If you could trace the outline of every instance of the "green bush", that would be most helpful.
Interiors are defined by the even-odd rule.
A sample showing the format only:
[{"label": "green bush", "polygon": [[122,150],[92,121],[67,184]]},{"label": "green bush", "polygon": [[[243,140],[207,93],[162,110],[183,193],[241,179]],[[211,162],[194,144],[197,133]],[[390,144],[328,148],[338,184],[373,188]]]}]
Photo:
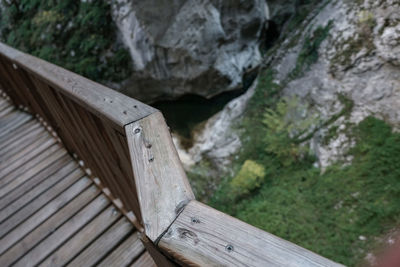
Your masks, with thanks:
[{"label": "green bush", "polygon": [[230,184],[232,188],[232,192],[235,197],[240,197],[244,195],[248,194],[255,189],[260,187],[264,180],[265,176],[265,170],[263,166],[251,160],[246,160],[242,166],[238,174],[231,180]]},{"label": "green bush", "polygon": [[0,0],[5,8],[0,15],[0,31],[1,41],[30,54],[34,55],[87,77],[100,82],[119,81],[126,79],[132,73],[132,64],[130,54],[122,45],[117,42],[117,30],[111,18],[111,9],[109,1],[104,0],[94,1],[80,1],[66,0],[60,1],[38,0],[24,0],[8,1]]},{"label": "green bush", "polygon": [[[283,166],[273,156],[266,152],[258,164],[263,166],[268,177],[258,190],[244,198],[229,200],[226,196],[230,194],[229,186],[222,185],[210,202],[211,205],[249,223],[329,258],[349,266],[363,265],[362,261],[366,254],[379,245],[376,240],[384,240],[382,237],[391,230],[397,228],[400,222],[400,133],[393,133],[391,127],[383,121],[369,116],[357,125],[349,132],[356,142],[355,146],[349,150],[348,155],[354,157],[351,165],[344,165],[339,162],[330,166],[322,175],[320,169],[313,167],[312,161],[307,158],[302,159],[295,164]],[[360,239],[363,235],[367,240]]]},{"label": "green bush", "polygon": [[319,120],[317,114],[308,114],[308,106],[300,103],[297,97],[292,97],[290,98],[285,98],[279,101],[274,109],[270,108],[267,108],[265,113],[263,122],[267,129],[264,141],[266,145],[266,151],[275,155],[281,162],[285,166],[289,165],[303,157],[308,151],[307,147],[299,144],[299,139],[309,131],[317,124]]}]

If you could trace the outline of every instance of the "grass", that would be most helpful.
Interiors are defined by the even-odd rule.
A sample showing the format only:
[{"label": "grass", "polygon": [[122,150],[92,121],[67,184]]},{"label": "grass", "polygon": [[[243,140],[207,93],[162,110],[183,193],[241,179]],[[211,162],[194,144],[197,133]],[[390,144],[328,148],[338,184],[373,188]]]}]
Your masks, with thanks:
[{"label": "grass", "polygon": [[[236,197],[230,185],[233,177],[225,177],[210,201],[209,204],[242,220],[338,262],[351,266],[362,264],[363,257],[376,246],[375,238],[383,235],[400,224],[400,141],[400,134],[392,132],[391,128],[384,121],[369,117],[349,130],[357,144],[347,154],[354,157],[352,164],[345,167],[340,161],[331,166],[322,174],[320,169],[314,167],[315,157],[305,153],[302,158],[287,165],[273,153],[267,151],[265,142],[266,128],[262,121],[265,108],[275,108],[279,98],[280,86],[274,82],[272,71],[266,71],[260,80],[260,84],[249,106],[242,126],[245,130],[242,134],[243,145],[238,160],[233,163],[236,174],[246,160],[251,160],[262,166],[266,174],[263,184],[241,198]],[[353,103],[345,98],[341,100],[344,107],[330,122],[334,122],[339,116],[346,116]],[[332,136],[337,128],[332,126]]]}]

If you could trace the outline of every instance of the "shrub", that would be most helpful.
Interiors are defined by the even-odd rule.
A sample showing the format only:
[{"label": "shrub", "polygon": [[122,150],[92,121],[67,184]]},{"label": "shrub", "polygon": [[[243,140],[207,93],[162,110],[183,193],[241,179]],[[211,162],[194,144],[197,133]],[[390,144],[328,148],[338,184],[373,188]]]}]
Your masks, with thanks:
[{"label": "shrub", "polygon": [[105,0],[93,1],[79,1],[65,0],[61,1],[31,0],[7,1],[1,0],[3,4],[0,16],[0,39],[9,45],[28,53],[56,64],[99,82],[116,82],[126,79],[132,73],[132,64],[129,52],[117,40],[117,30],[112,20],[110,2]]},{"label": "shrub", "polygon": [[314,114],[308,115],[308,106],[300,103],[297,97],[293,97],[291,98],[285,98],[279,101],[275,109],[267,108],[265,113],[263,122],[266,127],[266,134],[264,140],[266,144],[266,151],[275,155],[281,162],[285,166],[297,161],[308,151],[307,147],[299,144],[299,141],[303,135],[310,131],[319,120],[317,115]]},{"label": "shrub", "polygon": [[245,195],[249,193],[253,190],[260,187],[264,180],[265,176],[265,170],[263,166],[251,160],[246,160],[242,166],[238,174],[232,179],[230,183],[234,197],[239,197]]}]

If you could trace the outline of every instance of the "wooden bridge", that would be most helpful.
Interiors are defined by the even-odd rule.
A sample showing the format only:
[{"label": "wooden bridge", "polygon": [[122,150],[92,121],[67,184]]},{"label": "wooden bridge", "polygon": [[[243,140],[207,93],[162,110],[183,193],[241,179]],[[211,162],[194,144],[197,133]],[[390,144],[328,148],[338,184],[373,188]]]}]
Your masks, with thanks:
[{"label": "wooden bridge", "polygon": [[296,245],[247,224],[196,201],[171,139],[170,133],[161,114],[158,110],[64,69],[19,51],[0,43],[0,195],[0,266],[171,266],[178,264],[192,266],[336,266],[340,265]]}]

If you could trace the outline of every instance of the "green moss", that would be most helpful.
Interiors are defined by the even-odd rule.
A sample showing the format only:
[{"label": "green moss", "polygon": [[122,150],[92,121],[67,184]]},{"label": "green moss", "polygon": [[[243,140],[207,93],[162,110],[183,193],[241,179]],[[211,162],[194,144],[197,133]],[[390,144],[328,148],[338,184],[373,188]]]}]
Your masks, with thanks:
[{"label": "green moss", "polygon": [[68,0],[62,1],[34,0],[22,0],[18,1],[3,1],[5,8],[1,15],[0,26],[2,41],[16,48],[66,68],[97,81],[120,81],[130,76],[132,63],[128,51],[116,42],[116,29],[111,17],[109,2],[104,0],[98,1],[89,1],[85,2]]}]

